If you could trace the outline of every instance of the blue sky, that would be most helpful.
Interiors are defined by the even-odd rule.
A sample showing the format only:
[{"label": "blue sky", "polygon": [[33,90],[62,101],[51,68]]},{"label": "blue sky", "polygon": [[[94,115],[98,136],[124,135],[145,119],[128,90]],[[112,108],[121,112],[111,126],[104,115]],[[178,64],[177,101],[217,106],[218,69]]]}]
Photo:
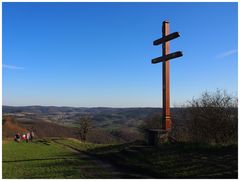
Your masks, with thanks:
[{"label": "blue sky", "polygon": [[203,91],[214,91],[218,88],[226,90],[232,94],[237,94],[237,60],[238,40],[237,3],[114,3],[95,3],[3,3],[3,55],[2,59],[3,65],[3,105],[48,105],[93,107],[97,106],[118,107],[162,107],[162,64],[151,64],[151,59],[161,56],[161,46],[153,46],[152,41],[161,37],[161,25],[163,20],[170,20],[170,32],[180,31],[181,37],[170,42],[170,52],[181,50],[185,53],[183,57],[171,60],[170,64],[171,106],[179,106],[194,97],[198,97]]}]

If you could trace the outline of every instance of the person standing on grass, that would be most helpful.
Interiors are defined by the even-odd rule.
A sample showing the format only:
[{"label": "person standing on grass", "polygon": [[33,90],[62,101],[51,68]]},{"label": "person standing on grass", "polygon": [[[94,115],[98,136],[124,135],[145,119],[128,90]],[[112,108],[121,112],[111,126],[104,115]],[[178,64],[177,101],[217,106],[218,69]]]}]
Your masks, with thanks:
[{"label": "person standing on grass", "polygon": [[26,140],[26,134],[24,132],[22,135],[22,139],[21,137],[22,140]]},{"label": "person standing on grass", "polygon": [[32,143],[34,136],[34,134],[33,129],[30,133],[30,140]]},{"label": "person standing on grass", "polygon": [[26,139],[27,144],[28,143],[30,139],[31,135],[30,136],[30,132],[27,132]]},{"label": "person standing on grass", "polygon": [[14,138],[14,139],[16,142],[20,142],[21,137],[19,133],[17,133]]}]

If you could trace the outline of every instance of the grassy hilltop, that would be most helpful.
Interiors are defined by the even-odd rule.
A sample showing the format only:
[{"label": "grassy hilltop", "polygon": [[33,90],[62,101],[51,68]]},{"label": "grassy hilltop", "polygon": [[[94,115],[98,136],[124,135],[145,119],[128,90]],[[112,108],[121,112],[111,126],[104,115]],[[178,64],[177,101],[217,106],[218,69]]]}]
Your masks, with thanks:
[{"label": "grassy hilltop", "polygon": [[5,141],[3,143],[3,179],[12,178],[237,178],[237,146],[220,146],[198,145],[189,143],[179,144],[164,144],[158,147],[150,147],[138,142],[114,145],[104,144],[83,143],[75,139],[49,138],[47,139],[36,140],[32,143]]}]

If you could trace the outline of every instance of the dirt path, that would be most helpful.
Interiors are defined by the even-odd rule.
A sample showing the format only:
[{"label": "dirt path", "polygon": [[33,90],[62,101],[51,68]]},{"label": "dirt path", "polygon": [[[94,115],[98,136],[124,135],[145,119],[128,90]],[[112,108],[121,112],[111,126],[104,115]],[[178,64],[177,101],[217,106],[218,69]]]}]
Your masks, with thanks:
[{"label": "dirt path", "polygon": [[108,161],[98,157],[97,156],[84,151],[78,149],[74,147],[73,146],[58,142],[59,141],[53,140],[51,140],[55,143],[61,146],[69,149],[75,153],[76,153],[80,156],[79,160],[80,159],[84,157],[84,159],[88,159],[94,162],[100,167],[109,172],[112,176],[112,177],[117,179],[124,178],[143,178],[141,179],[151,178],[151,176],[143,175],[145,174],[134,173],[126,169],[122,168],[119,167]]}]

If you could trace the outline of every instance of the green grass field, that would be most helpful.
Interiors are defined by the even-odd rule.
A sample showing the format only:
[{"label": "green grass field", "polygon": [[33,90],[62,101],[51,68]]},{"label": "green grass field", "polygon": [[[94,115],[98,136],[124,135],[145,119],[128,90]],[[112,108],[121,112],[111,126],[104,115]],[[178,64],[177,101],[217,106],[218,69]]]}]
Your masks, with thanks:
[{"label": "green grass field", "polygon": [[11,141],[5,141],[3,144],[3,178],[68,178],[111,178],[114,176],[110,173],[104,168],[99,165],[88,157],[84,155],[77,153],[70,149],[61,146],[53,142],[44,140],[39,140],[33,143],[26,143],[24,142],[18,143]]},{"label": "green grass field", "polygon": [[83,143],[74,139],[56,139],[38,140],[33,143],[18,143],[11,141],[3,141],[3,178],[237,178],[238,174],[237,146],[216,146],[193,144],[190,143],[164,144],[157,147],[151,147],[138,143],[131,143],[119,145],[110,145]]}]

